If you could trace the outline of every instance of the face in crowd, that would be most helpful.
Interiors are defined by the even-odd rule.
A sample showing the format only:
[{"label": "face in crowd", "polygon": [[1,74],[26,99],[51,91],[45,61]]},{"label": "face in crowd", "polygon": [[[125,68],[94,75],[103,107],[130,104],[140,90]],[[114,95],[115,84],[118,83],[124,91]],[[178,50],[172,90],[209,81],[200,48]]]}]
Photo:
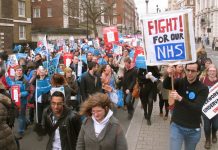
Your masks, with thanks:
[{"label": "face in crowd", "polygon": [[51,100],[51,108],[53,113],[56,117],[60,117],[63,111],[64,107],[64,101],[63,97],[57,96],[53,96]]},{"label": "face in crowd", "polygon": [[88,53],[87,56],[87,61],[91,61],[93,56],[92,53]]},{"label": "face in crowd", "polygon": [[186,76],[189,83],[193,83],[197,78],[198,74],[200,73],[198,69],[198,64],[194,63],[195,64],[187,64],[186,68],[185,69]]},{"label": "face in crowd", "polygon": [[217,69],[215,65],[213,64],[212,64],[208,66],[208,70],[207,73],[208,77],[212,79],[216,78],[217,80]]},{"label": "face in crowd", "polygon": [[96,120],[96,121],[100,122],[105,118],[106,114],[107,114],[105,109],[99,106],[96,106],[92,108],[92,114]]},{"label": "face in crowd", "polygon": [[184,69],[183,65],[176,65],[176,69],[175,67],[177,73],[181,73],[185,70]]},{"label": "face in crowd", "polygon": [[24,75],[23,74],[22,68],[17,68],[15,71],[15,73],[16,77],[20,78]]},{"label": "face in crowd", "polygon": [[78,64],[79,58],[76,56],[74,56],[73,60],[73,64]]}]

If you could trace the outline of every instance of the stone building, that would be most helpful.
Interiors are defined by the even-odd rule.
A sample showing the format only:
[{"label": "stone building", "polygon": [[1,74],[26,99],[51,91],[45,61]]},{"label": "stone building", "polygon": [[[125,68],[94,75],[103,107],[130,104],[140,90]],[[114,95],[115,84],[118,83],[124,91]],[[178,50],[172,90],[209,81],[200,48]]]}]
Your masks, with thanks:
[{"label": "stone building", "polygon": [[197,38],[199,37],[203,38],[208,37],[210,42],[210,45],[213,40],[214,37],[218,37],[218,0],[195,0],[196,5],[195,20],[196,24],[195,25],[195,35]]}]

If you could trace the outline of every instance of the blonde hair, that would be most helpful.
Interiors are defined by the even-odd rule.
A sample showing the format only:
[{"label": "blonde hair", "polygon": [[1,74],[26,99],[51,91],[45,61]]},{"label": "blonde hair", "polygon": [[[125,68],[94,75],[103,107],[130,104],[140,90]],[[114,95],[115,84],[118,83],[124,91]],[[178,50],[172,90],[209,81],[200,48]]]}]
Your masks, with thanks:
[{"label": "blonde hair", "polygon": [[206,75],[208,75],[208,72],[210,68],[215,68],[216,70],[216,77],[218,77],[218,70],[215,64],[210,64],[206,70]]}]

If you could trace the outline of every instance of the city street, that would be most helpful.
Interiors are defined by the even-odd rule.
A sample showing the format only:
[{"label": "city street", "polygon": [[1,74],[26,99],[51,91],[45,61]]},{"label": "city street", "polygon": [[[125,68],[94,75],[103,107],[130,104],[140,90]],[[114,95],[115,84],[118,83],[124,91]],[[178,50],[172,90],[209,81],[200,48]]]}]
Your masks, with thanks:
[{"label": "city street", "polygon": [[[135,105],[136,109],[135,113],[131,122],[127,118],[127,112],[122,109],[117,110],[116,115],[120,122],[123,128],[127,138],[129,146],[129,150],[167,150],[169,145],[169,128],[170,118],[166,121],[159,117],[159,111],[158,100],[154,105],[154,110],[152,120],[152,125],[148,127],[146,121],[143,116],[143,111],[141,108],[141,104],[137,99]],[[45,149],[47,143],[48,137],[42,137],[44,138],[40,141],[39,142],[37,135],[33,131],[33,126],[29,126],[25,133],[25,134],[24,138],[20,140],[21,150],[41,150]],[[212,51],[211,47],[207,45],[206,49],[209,59],[210,57],[216,66],[218,66],[218,51]],[[198,150],[203,150],[204,143],[205,139],[204,134],[202,131],[202,136],[200,144],[198,146]],[[218,144],[214,145],[212,150],[218,149]]]}]

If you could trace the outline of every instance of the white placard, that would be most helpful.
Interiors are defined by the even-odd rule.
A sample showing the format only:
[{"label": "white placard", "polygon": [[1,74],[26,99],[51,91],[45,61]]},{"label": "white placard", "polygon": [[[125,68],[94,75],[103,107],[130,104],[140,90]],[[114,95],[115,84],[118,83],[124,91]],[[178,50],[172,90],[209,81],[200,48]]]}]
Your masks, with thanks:
[{"label": "white placard", "polygon": [[214,117],[214,116],[218,114],[218,83],[215,84],[215,85],[210,88],[208,97],[202,109],[202,112],[210,119]]},{"label": "white placard", "polygon": [[193,14],[192,9],[185,9],[183,10],[171,11],[159,14],[154,14],[146,16],[143,20],[143,26],[146,49],[146,60],[147,65],[166,65],[170,63],[173,64],[185,64],[196,61],[196,54],[194,34],[193,25]]},{"label": "white placard", "polygon": [[108,42],[112,42],[115,41],[114,32],[110,31],[111,32],[107,32],[107,36]]}]

